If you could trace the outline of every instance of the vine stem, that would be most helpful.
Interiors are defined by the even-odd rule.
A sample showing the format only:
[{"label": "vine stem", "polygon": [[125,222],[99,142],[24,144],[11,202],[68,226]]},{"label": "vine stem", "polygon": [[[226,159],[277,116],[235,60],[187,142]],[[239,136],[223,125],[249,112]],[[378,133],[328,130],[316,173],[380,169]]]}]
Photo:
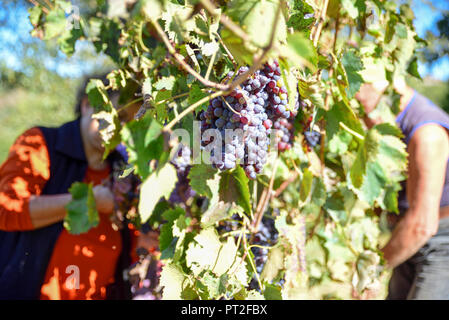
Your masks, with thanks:
[{"label": "vine stem", "polygon": [[49,12],[48,9],[44,6],[40,4],[40,3],[35,0],[27,0],[35,6],[37,6],[41,5],[42,7],[42,11],[46,14],[50,13]]},{"label": "vine stem", "polygon": [[[163,100],[161,100],[155,103],[155,105],[159,105],[176,99],[189,95],[189,91],[185,93],[179,94]],[[129,102],[123,106],[117,109],[117,112],[119,112],[127,108],[135,103],[143,100],[143,97],[140,97],[136,99]]]},{"label": "vine stem", "polygon": [[317,46],[320,36],[324,23],[329,2],[329,0],[324,0],[322,8],[321,7],[319,18],[320,20],[317,27],[316,31],[315,31],[313,43],[315,47]]},{"label": "vine stem", "polygon": [[253,234],[255,233],[262,219],[263,213],[272,195],[274,180],[275,175],[279,164],[279,159],[277,156],[273,166],[273,171],[270,180],[269,187],[264,189],[264,191],[260,198],[259,202],[253,223],[251,230]]},{"label": "vine stem", "polygon": [[[258,284],[260,289],[263,290],[264,288],[262,284],[259,276],[255,264],[254,266],[254,262],[252,259],[248,258],[248,259],[256,277]],[[249,254],[249,251],[246,239],[246,237],[243,237],[243,241],[245,250],[246,252],[246,256],[250,255]]]},{"label": "vine stem", "polygon": [[197,108],[197,107],[205,102],[222,95],[226,92],[223,91],[218,91],[205,97],[199,100],[190,106],[185,109],[177,116],[167,125],[164,127],[163,131],[167,132],[171,130],[171,128],[185,116]]},{"label": "vine stem", "polygon": [[226,52],[232,63],[234,67],[235,69],[238,65],[235,59],[232,54],[224,43],[220,35],[216,32],[214,34],[217,38],[219,42],[222,46]]},{"label": "vine stem", "polygon": [[218,51],[218,50],[214,52],[209,63],[207,71],[205,77],[206,80],[209,80],[209,78],[212,68],[214,62],[216,57],[216,55]]},{"label": "vine stem", "polygon": [[169,52],[178,62],[185,70],[193,76],[204,85],[210,87],[223,91],[228,91],[229,86],[214,82],[206,79],[197,72],[188,64],[186,62],[181,54],[177,53],[175,49],[170,42],[167,36],[157,21],[151,20],[151,21],[162,40],[167,48]]},{"label": "vine stem", "polygon": [[279,197],[280,194],[294,181],[295,181],[299,174],[297,171],[294,171],[294,172],[288,179],[283,182],[282,183],[278,189],[277,188],[273,196],[275,198]]},{"label": "vine stem", "polygon": [[362,141],[365,139],[363,136],[358,133],[354,131],[348,127],[342,122],[339,122],[339,126],[346,131],[358,139]]},{"label": "vine stem", "polygon": [[117,113],[121,111],[122,111],[135,103],[143,100],[143,97],[140,97],[136,99],[129,102],[123,106],[117,109]]}]

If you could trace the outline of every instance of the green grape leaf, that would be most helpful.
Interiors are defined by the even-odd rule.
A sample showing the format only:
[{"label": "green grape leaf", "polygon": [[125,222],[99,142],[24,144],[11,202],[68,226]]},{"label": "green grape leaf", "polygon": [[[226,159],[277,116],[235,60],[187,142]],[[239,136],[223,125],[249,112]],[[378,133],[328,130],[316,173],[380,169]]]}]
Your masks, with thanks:
[{"label": "green grape leaf", "polygon": [[[162,252],[171,246],[174,239],[173,234],[173,226],[176,219],[185,214],[185,211],[181,208],[177,208],[173,209],[166,210],[161,216],[168,221],[162,225],[159,238],[159,247]],[[176,240],[177,242],[177,237]]]},{"label": "green grape leaf", "polygon": [[311,69],[313,73],[318,64],[318,56],[312,42],[307,38],[305,34],[298,32],[295,33],[288,35],[287,41],[288,45],[283,47],[283,55],[287,57],[291,62],[293,66],[306,66]]},{"label": "green grape leaf", "polygon": [[277,277],[279,273],[284,267],[284,250],[280,247],[275,247],[270,249],[268,253],[267,260],[262,270],[260,277],[262,281],[267,282],[271,282]]},{"label": "green grape leaf", "polygon": [[95,198],[94,197],[92,184],[88,184],[79,182],[75,182],[70,188],[69,191],[72,196],[72,200],[65,206],[67,213],[64,220],[64,226],[67,231],[72,234],[79,234],[84,233],[97,226],[99,222],[99,215],[96,208]]},{"label": "green grape leaf", "polygon": [[90,79],[86,87],[86,93],[87,93],[90,105],[94,108],[96,112],[103,110],[109,111],[113,108],[110,104],[110,100],[109,99],[104,85],[102,81],[98,79]]},{"label": "green grape leaf", "polygon": [[83,29],[80,23],[79,28],[77,28],[73,27],[73,28],[65,30],[63,34],[58,38],[58,43],[62,52],[69,56],[73,55],[75,51],[75,45],[77,40],[84,36],[84,32]]},{"label": "green grape leaf", "polygon": [[369,250],[365,250],[367,251],[362,252],[358,258],[356,265],[356,271],[353,276],[352,283],[353,285],[359,293],[363,292],[366,289],[378,289],[380,285],[379,280],[380,274],[380,270],[379,266],[380,262],[380,258],[377,253]]},{"label": "green grape leaf", "polygon": [[311,171],[307,169],[305,169],[303,174],[303,178],[301,182],[300,192],[299,199],[303,202],[305,202],[307,198],[310,193],[312,186],[313,179],[313,175]]},{"label": "green grape leaf", "polygon": [[172,90],[174,86],[175,82],[175,77],[173,76],[169,76],[167,77],[163,77],[157,81],[154,85],[155,89],[158,90],[164,90],[162,89],[168,90]]},{"label": "green grape leaf", "polygon": [[189,172],[188,177],[190,181],[190,186],[200,195],[205,196],[210,199],[213,197],[212,190],[208,184],[208,180],[213,180],[217,171],[211,165],[205,164],[198,164],[192,166]]},{"label": "green grape leaf", "polygon": [[[198,84],[194,83],[191,88],[189,92],[189,104],[193,104],[198,101],[207,96],[209,95],[205,92],[203,92]],[[207,107],[209,102],[206,102],[204,103],[195,110],[198,112],[202,110],[206,110]]]},{"label": "green grape leaf", "polygon": [[37,26],[39,23],[42,16],[42,8],[39,6],[34,6],[28,9],[30,22],[33,26]]},{"label": "green grape leaf", "polygon": [[408,65],[407,70],[408,73],[413,76],[417,78],[422,80],[420,73],[419,75],[418,66],[418,61],[417,57],[414,57],[410,62]]},{"label": "green grape leaf", "polygon": [[164,137],[162,133],[162,125],[157,121],[153,119],[148,112],[142,119],[128,122],[121,130],[121,138],[127,149],[129,157],[129,163],[136,165],[136,171],[144,180],[151,172],[149,162],[154,159],[160,159],[164,152]]},{"label": "green grape leaf", "polygon": [[219,198],[222,201],[233,204],[236,204],[242,207],[244,211],[248,214],[252,212],[252,208],[250,200],[250,195],[248,183],[248,179],[242,167],[238,165],[235,169],[230,172],[224,171],[220,173]]},{"label": "green grape leaf", "polygon": [[121,141],[120,131],[121,125],[116,109],[112,108],[111,112],[101,111],[97,113],[93,114],[92,118],[98,120],[99,124],[99,130],[101,137],[103,141],[103,146],[105,147],[105,151],[103,157],[104,161],[108,155],[112,150],[116,148]]},{"label": "green grape leaf", "polygon": [[165,165],[157,171],[153,173],[143,182],[141,186],[139,206],[139,212],[142,222],[147,221],[151,216],[156,205],[161,198],[164,197],[168,198],[175,186],[177,179],[176,169],[169,163],[165,163]]},{"label": "green grape leaf", "polygon": [[348,14],[351,19],[356,19],[358,16],[359,12],[357,6],[356,8],[355,0],[341,0],[341,4],[344,9]]},{"label": "green grape leaf", "polygon": [[282,296],[281,289],[283,289],[279,287],[274,285],[266,284],[265,287],[264,294],[264,298],[267,300],[282,300]]},{"label": "green grape leaf", "polygon": [[351,50],[350,51],[346,51],[342,58],[341,62],[345,69],[348,82],[349,86],[348,85],[347,91],[348,99],[352,99],[356,93],[357,93],[361,86],[364,82],[363,78],[359,72],[363,69],[363,65],[362,61],[360,57],[356,55],[355,51]]},{"label": "green grape leaf", "polygon": [[360,135],[364,135],[364,131],[359,120],[352,109],[344,103],[340,101],[340,102],[334,104],[330,110],[325,114],[326,124],[326,131],[329,141],[332,141],[334,135],[338,134],[341,129],[340,121],[342,123],[352,130],[360,134]]},{"label": "green grape leaf", "polygon": [[292,28],[297,31],[305,32],[307,36],[310,32],[308,29],[315,21],[314,17],[306,17],[306,14],[314,14],[314,9],[309,5],[305,2],[299,1],[294,1],[294,6],[292,10],[291,9],[291,14],[287,22],[287,27]]},{"label": "green grape leaf", "polygon": [[163,293],[162,298],[164,300],[178,300],[182,299],[182,293],[184,288],[183,285],[187,277],[183,272],[180,267],[174,264],[166,264],[162,269],[160,277],[160,285],[163,289]]},{"label": "green grape leaf", "polygon": [[279,4],[279,0],[270,1],[248,0],[233,0],[228,3],[228,8],[227,13],[230,18],[237,22],[248,35],[251,41],[243,43],[243,45],[253,52],[256,49],[253,43],[262,48],[268,45],[274,22],[277,23],[276,33],[274,38],[275,42],[285,42],[287,34],[286,30],[286,22],[283,14],[280,14],[277,20],[275,22],[277,7]]},{"label": "green grape leaf", "polygon": [[63,10],[59,8],[54,8],[56,9],[52,10],[47,14],[45,24],[44,22],[45,30],[45,35],[44,39],[47,40],[57,36],[61,34],[66,30],[67,26],[67,22],[64,10]]},{"label": "green grape leaf", "polygon": [[246,272],[246,264],[239,256],[238,249],[234,242],[233,238],[229,237],[225,243],[221,243],[215,229],[211,227],[211,228],[204,229],[194,238],[194,242],[191,242],[186,252],[186,265],[192,270],[193,274],[198,275],[205,270],[209,270],[218,277],[226,274],[235,281],[244,285],[246,285],[248,281],[248,277]]}]

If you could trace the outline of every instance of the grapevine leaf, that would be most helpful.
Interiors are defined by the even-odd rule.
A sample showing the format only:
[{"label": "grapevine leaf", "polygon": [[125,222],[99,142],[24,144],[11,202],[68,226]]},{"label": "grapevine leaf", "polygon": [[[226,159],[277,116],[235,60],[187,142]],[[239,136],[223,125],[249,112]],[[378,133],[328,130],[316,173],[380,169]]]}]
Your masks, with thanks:
[{"label": "grapevine leaf", "polygon": [[142,0],[144,1],[139,1],[140,9],[144,14],[145,16],[151,20],[156,21],[161,17],[163,10],[163,2],[158,0]]},{"label": "grapevine leaf", "polygon": [[71,56],[75,51],[75,45],[77,40],[84,36],[84,32],[80,24],[79,28],[73,28],[65,30],[63,34],[58,38],[58,43],[62,52],[64,52],[66,55]]},{"label": "grapevine leaf", "polygon": [[301,181],[300,194],[299,199],[303,202],[305,202],[309,194],[312,187],[313,177],[313,175],[311,171],[307,169],[304,172],[302,182]]},{"label": "grapevine leaf", "polygon": [[63,33],[67,27],[67,22],[64,10],[60,9],[61,8],[56,8],[48,13],[46,17],[45,28],[45,38],[43,39],[47,40],[57,36]]},{"label": "grapevine leaf", "polygon": [[237,166],[232,172],[223,171],[220,175],[219,195],[219,199],[227,203],[236,204],[240,206],[244,209],[246,213],[250,213],[252,209],[250,201],[250,196],[248,183],[248,179],[241,166]]},{"label": "grapevine leaf", "polygon": [[175,78],[174,76],[171,76],[167,77],[163,77],[154,84],[155,89],[158,90],[164,90],[162,89],[168,90],[172,90],[175,83]]},{"label": "grapevine leaf", "polygon": [[126,146],[129,156],[129,162],[136,166],[136,171],[144,180],[150,173],[149,161],[153,159],[159,159],[162,155],[164,151],[164,138],[162,134],[162,126],[147,113],[142,119],[130,121],[121,129],[121,136],[122,140]]},{"label": "grapevine leaf", "polygon": [[[232,0],[228,5],[227,13],[231,19],[239,23],[239,24],[247,33],[253,43],[262,48],[268,45],[274,22],[278,24],[276,30],[275,41],[285,42],[287,33],[286,32],[286,24],[284,16],[281,14],[275,22],[277,8],[279,1],[240,0],[239,0]],[[252,51],[255,50],[254,45],[250,42],[242,44]]]},{"label": "grapevine leaf", "polygon": [[[86,93],[87,93],[90,105],[95,108],[96,111],[104,110],[106,105],[108,105],[109,99],[104,85],[102,81],[98,79],[91,79],[88,83],[86,87]],[[112,109],[112,107],[105,109],[108,111]]]},{"label": "grapevine leaf", "polygon": [[314,13],[313,8],[305,2],[299,1],[294,1],[294,6],[291,13],[290,17],[287,22],[287,27],[292,28],[296,31],[302,31],[306,32],[310,32],[308,29],[310,25],[314,23],[315,20],[313,16],[310,15]]},{"label": "grapevine leaf", "polygon": [[354,97],[354,96],[358,91],[360,89],[361,85],[364,81],[362,77],[358,72],[363,69],[363,65],[361,59],[357,56],[353,50],[345,52],[343,56],[341,61],[345,69],[349,86],[347,89],[348,98],[350,99]]},{"label": "grapevine leaf", "polygon": [[378,267],[380,260],[379,255],[373,251],[365,250],[359,257],[356,264],[356,268],[357,272],[353,275],[352,283],[359,293],[363,292],[366,289],[378,289],[379,285],[380,285],[379,281],[380,271]]},{"label": "grapevine leaf", "polygon": [[151,97],[153,89],[152,88],[152,79],[150,78],[146,78],[143,83],[142,88],[142,93],[145,97],[145,95],[150,95]]},{"label": "grapevine leaf", "polygon": [[186,278],[185,274],[183,272],[180,267],[174,264],[166,264],[162,269],[160,277],[160,286],[163,287],[163,300],[181,300],[181,295],[183,291],[183,284]]},{"label": "grapevine leaf", "polygon": [[278,288],[280,287],[273,285],[267,284],[265,285],[264,298],[267,300],[282,300],[282,297],[281,288]]},{"label": "grapevine leaf", "polygon": [[193,274],[198,275],[205,270],[209,270],[219,277],[226,273],[236,281],[245,285],[248,280],[246,272],[246,264],[238,255],[238,251],[233,238],[229,237],[226,243],[221,243],[215,228],[208,228],[203,230],[194,238],[194,242],[190,243],[187,251],[186,252],[186,262],[188,267],[192,270]]},{"label": "grapevine leaf", "polygon": [[414,57],[410,62],[407,68],[407,72],[411,75],[417,78],[422,80],[422,79],[419,73],[418,68],[418,62],[417,57]]},{"label": "grapevine leaf", "polygon": [[355,5],[355,0],[342,0],[341,2],[342,6],[348,14],[350,18],[355,19],[358,17],[359,11],[358,13],[358,9]]},{"label": "grapevine leaf", "polygon": [[75,182],[70,188],[69,191],[72,195],[72,199],[65,207],[67,210],[67,214],[64,220],[64,226],[69,233],[74,234],[79,234],[87,232],[90,228],[98,226],[99,220],[99,216],[96,207],[92,184],[88,184],[79,182]]},{"label": "grapevine leaf", "polygon": [[[203,92],[198,84],[194,83],[191,88],[189,92],[189,104],[193,104],[198,101],[207,96],[208,94],[205,92]],[[208,102],[206,102],[196,109],[198,112],[207,108]]]},{"label": "grapevine leaf", "polygon": [[340,122],[342,123],[352,130],[364,136],[364,131],[359,120],[355,115],[352,109],[344,103],[340,101],[332,106],[332,108],[325,114],[326,120],[326,129],[329,141],[332,141],[333,137],[339,132],[341,127]]},{"label": "grapevine leaf", "polygon": [[265,300],[264,296],[257,291],[255,290],[250,290],[249,292],[248,290],[246,297],[243,299],[248,300]]},{"label": "grapevine leaf", "polygon": [[310,68],[312,72],[316,69],[318,62],[318,56],[316,51],[312,43],[303,33],[298,32],[288,36],[287,43],[288,41],[288,46],[285,47],[283,51],[285,55],[291,61],[294,66],[301,66],[305,65]]},{"label": "grapevine leaf", "polygon": [[109,56],[114,62],[119,63],[120,58],[119,49],[119,40],[121,32],[119,24],[115,20],[105,19],[101,21],[99,30],[98,39],[94,40],[93,42],[96,48],[97,52],[103,52]]},{"label": "grapevine leaf", "polygon": [[206,196],[208,198],[212,198],[213,194],[211,189],[207,182],[211,179],[214,179],[215,174],[218,171],[211,166],[206,164],[199,164],[191,167],[188,176],[192,189],[196,191],[200,195]]},{"label": "grapevine leaf", "polygon": [[105,151],[103,157],[103,161],[107,156],[121,141],[120,132],[121,126],[120,121],[118,117],[117,112],[113,107],[111,112],[101,111],[97,113],[93,114],[92,118],[98,120],[99,124],[99,131],[103,141],[103,146],[105,147]]},{"label": "grapevine leaf", "polygon": [[174,222],[177,218],[185,213],[183,209],[181,208],[177,208],[175,209],[171,209],[166,211],[161,215],[168,221],[162,225],[160,234],[159,239],[159,245],[161,252],[168,248],[171,244],[174,238],[173,235],[173,228]]},{"label": "grapevine leaf", "polygon": [[140,215],[143,222],[147,221],[150,218],[157,203],[161,197],[169,197],[175,186],[177,178],[176,170],[170,163],[165,163],[165,165],[157,171],[150,175],[142,184],[140,193],[139,210]]},{"label": "grapevine leaf", "polygon": [[39,23],[40,19],[42,15],[42,8],[39,6],[34,6],[28,9],[30,21],[33,26],[37,26]]},{"label": "grapevine leaf", "polygon": [[284,267],[284,252],[281,247],[274,247],[269,251],[268,255],[267,260],[263,268],[261,275],[261,280],[269,283],[273,281],[277,277],[279,273]]}]

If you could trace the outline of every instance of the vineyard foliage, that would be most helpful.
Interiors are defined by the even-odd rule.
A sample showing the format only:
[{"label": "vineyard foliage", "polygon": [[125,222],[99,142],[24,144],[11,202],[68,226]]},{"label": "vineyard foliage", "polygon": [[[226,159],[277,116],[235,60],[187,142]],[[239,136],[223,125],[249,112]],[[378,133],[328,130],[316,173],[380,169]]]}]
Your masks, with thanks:
[{"label": "vineyard foliage", "polygon": [[[30,20],[34,27],[33,35],[45,40],[56,39],[63,53],[72,55],[79,41],[88,41],[114,61],[117,68],[108,74],[109,83],[91,79],[86,92],[100,122],[107,154],[121,143],[125,146],[129,159],[120,176],[136,174],[139,178],[138,223],[146,223],[160,232],[159,242],[163,266],[160,281],[165,299],[306,299],[311,288],[326,280],[351,284],[359,294],[379,286],[384,262],[379,250],[379,212],[397,212],[397,197],[401,181],[406,178],[407,154],[394,118],[398,111],[399,97],[391,83],[407,73],[419,78],[415,48],[424,42],[414,32],[413,12],[409,6],[386,0],[185,0],[80,1],[81,7],[74,11],[69,1],[55,0],[31,7]],[[278,152],[272,143],[264,166],[255,179],[249,178],[241,165],[220,171],[204,161],[210,157],[201,145],[201,124],[196,123],[202,111],[207,113],[211,100],[234,93],[258,70],[262,70],[265,64],[278,63],[282,80],[288,93],[286,109],[294,111],[291,148]],[[73,187],[78,205],[72,204],[66,227],[81,233],[96,223],[91,187],[79,184]],[[369,129],[363,122],[364,111],[354,97],[363,82],[389,82],[385,96],[372,113],[385,121]],[[182,178],[174,161],[178,153],[178,140],[173,138],[181,127],[188,135],[182,142],[192,149],[191,165]],[[119,113],[135,104],[142,105],[133,121],[120,122]],[[121,92],[120,106],[116,109],[106,92],[109,88]],[[174,191],[182,200],[172,201]],[[236,76],[229,80],[231,70]],[[247,72],[236,73],[242,67]]]}]

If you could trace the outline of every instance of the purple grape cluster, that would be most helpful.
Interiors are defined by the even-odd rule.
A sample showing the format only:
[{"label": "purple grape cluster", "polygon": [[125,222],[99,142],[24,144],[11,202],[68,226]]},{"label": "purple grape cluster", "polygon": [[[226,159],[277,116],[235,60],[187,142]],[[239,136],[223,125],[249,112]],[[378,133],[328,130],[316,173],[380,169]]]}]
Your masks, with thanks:
[{"label": "purple grape cluster", "polygon": [[304,136],[307,143],[312,148],[321,143],[321,134],[319,131],[313,130],[307,130],[304,132]]},{"label": "purple grape cluster", "polygon": [[159,281],[162,268],[162,263],[155,254],[149,252],[143,248],[138,248],[139,261],[136,262],[126,269],[126,277],[129,282],[132,298],[134,300],[162,300],[162,291],[159,285]]},{"label": "purple grape cluster", "polygon": [[256,265],[256,269],[258,273],[262,272],[263,267],[267,259],[268,249],[262,248],[261,247],[270,247],[274,245],[277,241],[278,237],[278,232],[275,227],[275,223],[273,218],[269,218],[263,217],[261,223],[260,223],[258,232],[254,236],[252,244],[255,245],[262,246],[260,247],[252,247],[251,250],[254,255],[254,260]]},{"label": "purple grape cluster", "polygon": [[177,181],[174,189],[169,198],[169,202],[173,204],[181,203],[185,203],[189,198],[194,197],[196,193],[190,186],[188,176],[191,166],[191,152],[190,148],[184,145],[180,144],[174,158],[171,161],[177,171]]},{"label": "purple grape cluster", "polygon": [[273,125],[276,130],[276,140],[279,152],[282,152],[290,149],[292,145],[293,135],[293,122],[288,119],[282,117],[276,120]]},{"label": "purple grape cluster", "polygon": [[[266,161],[270,142],[269,136],[271,132],[274,121],[283,118],[287,119],[292,118],[296,115],[296,111],[287,110],[288,100],[287,88],[284,86],[279,65],[277,61],[272,64],[265,64],[263,69],[257,71],[227,96],[212,99],[207,109],[200,113],[202,136],[209,129],[215,129],[215,135],[211,133],[211,138],[207,141],[203,141],[203,145],[211,154],[211,162],[213,166],[221,170],[233,169],[239,163],[244,169],[247,176],[251,179],[255,179],[257,174],[261,172]],[[221,138],[221,149],[212,143],[217,136]],[[241,67],[237,72],[237,76],[248,71],[248,67]],[[231,72],[225,77],[225,82],[230,81],[235,74]]]}]

